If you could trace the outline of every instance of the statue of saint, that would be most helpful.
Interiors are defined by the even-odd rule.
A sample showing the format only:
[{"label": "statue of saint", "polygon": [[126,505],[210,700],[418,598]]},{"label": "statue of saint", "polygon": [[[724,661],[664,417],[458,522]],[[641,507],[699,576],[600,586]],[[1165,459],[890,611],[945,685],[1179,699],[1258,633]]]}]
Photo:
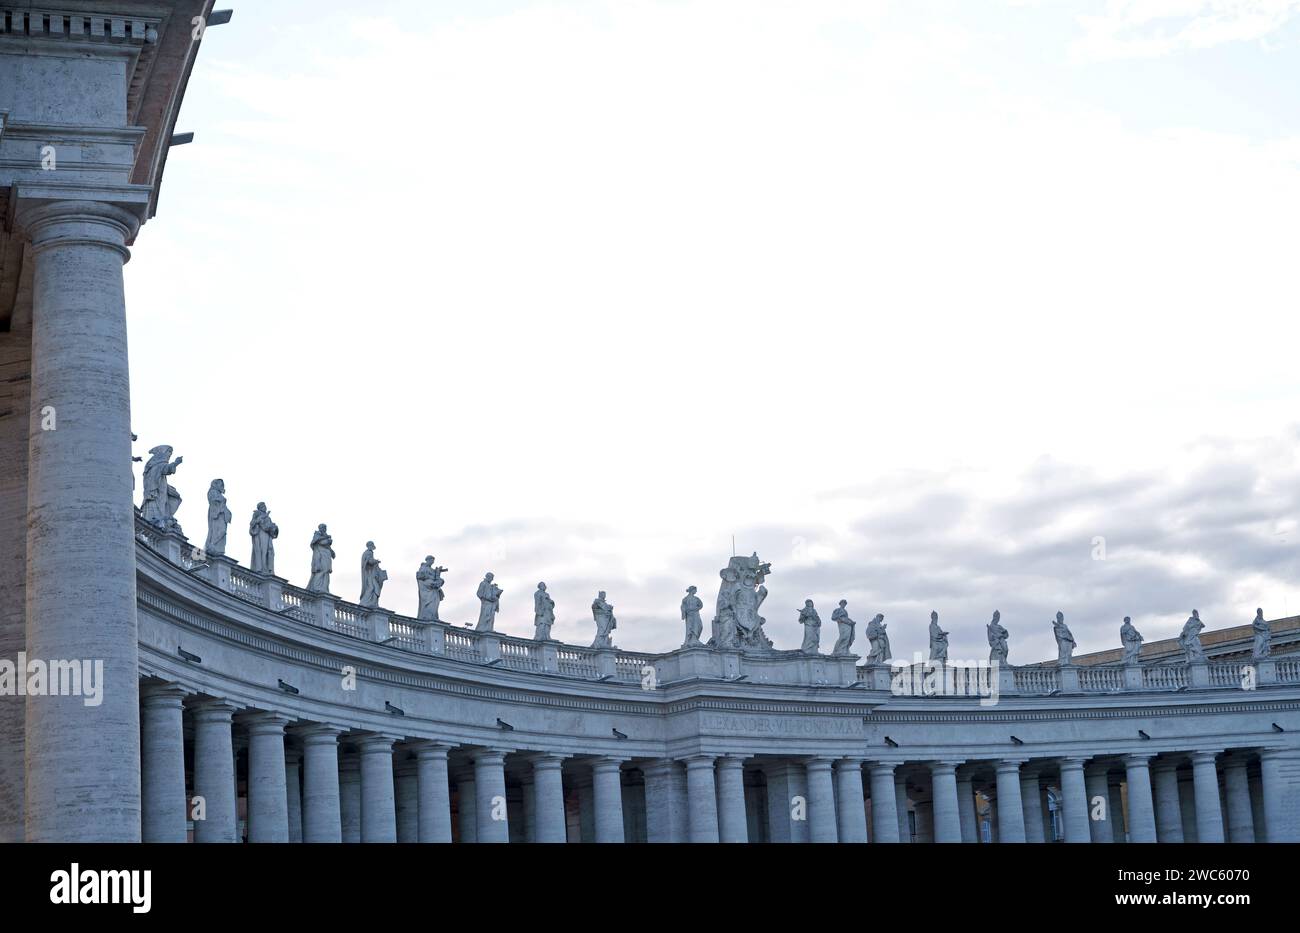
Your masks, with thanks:
[{"label": "statue of saint", "polygon": [[806,654],[815,654],[819,653],[821,620],[814,607],[812,599],[807,599],[799,614],[798,620],[804,627],[804,635],[800,650]]},{"label": "statue of saint", "polygon": [[1122,660],[1124,664],[1134,664],[1138,663],[1143,638],[1131,621],[1130,617],[1125,616],[1120,630],[1121,642],[1123,649]]},{"label": "statue of saint", "polygon": [[837,607],[832,614],[832,619],[838,626],[838,636],[832,651],[833,655],[848,655],[855,638],[855,621],[850,618],[847,612],[847,600],[841,599]]},{"label": "statue of saint", "polygon": [[224,481],[219,478],[212,480],[207,494],[208,504],[208,530],[205,546],[206,553],[210,555],[224,555],[225,550],[228,525],[233,517],[227,506]]},{"label": "statue of saint", "polygon": [[499,608],[500,597],[503,591],[494,582],[494,573],[488,572],[475,593],[480,601],[480,612],[475,631],[493,631],[495,618]]},{"label": "statue of saint", "polygon": [[687,588],[687,595],[681,602],[681,617],[685,625],[685,640],[682,647],[694,647],[701,646],[702,622],[700,613],[703,607],[703,601],[696,596],[697,587],[693,585]]},{"label": "statue of saint", "polygon": [[375,546],[372,541],[368,541],[361,560],[361,573],[362,587],[359,603],[363,608],[378,608],[378,603],[383,584],[388,578],[387,572],[380,567],[380,561],[375,558],[374,553]]},{"label": "statue of saint", "polygon": [[428,555],[416,572],[416,579],[418,596],[417,621],[440,621],[439,616],[440,604],[444,597],[444,582],[442,574],[448,569],[440,566],[435,566],[435,556]]},{"label": "statue of saint", "polygon": [[250,568],[254,573],[274,575],[274,539],[278,537],[278,526],[273,523],[269,515],[269,511],[264,502],[259,502],[250,522],[249,531],[252,541]]},{"label": "statue of saint", "polygon": [[762,582],[770,572],[771,563],[762,562],[755,553],[748,557],[732,556],[727,567],[720,571],[721,582],[713,622],[713,636],[708,643],[714,647],[739,647],[750,652],[768,652],[772,650],[772,643],[763,630],[765,619],[757,613],[769,592]]},{"label": "statue of saint", "polygon": [[613,607],[606,600],[606,591],[600,591],[592,604],[592,612],[596,627],[596,635],[592,644],[592,648],[612,648],[611,635],[617,624],[613,612]]},{"label": "statue of saint", "polygon": [[939,627],[937,611],[932,611],[930,616],[929,631],[929,660],[945,662],[948,660],[948,634]]},{"label": "statue of saint", "polygon": [[1252,659],[1257,660],[1268,658],[1271,653],[1271,629],[1269,624],[1264,618],[1262,608],[1259,608],[1252,624],[1253,638]]},{"label": "statue of saint", "polygon": [[554,599],[549,595],[545,582],[539,582],[534,595],[534,607],[535,641],[547,641],[552,640],[551,629],[555,621],[554,610]]},{"label": "statue of saint", "polygon": [[173,447],[161,445],[150,450],[151,457],[144,467],[143,487],[144,496],[141,508],[141,516],[144,521],[168,531],[180,531],[174,515],[182,500],[177,490],[168,483],[167,477],[174,474],[183,461],[182,456],[170,461]]},{"label": "statue of saint", "polygon": [[882,664],[887,662],[892,656],[891,650],[883,614],[878,613],[868,624],[866,632],[871,648],[867,660],[868,664]]},{"label": "statue of saint", "polygon": [[989,661],[1005,665],[1009,651],[1009,631],[1000,624],[1000,612],[995,610],[991,621],[987,626],[987,636],[990,647]]},{"label": "statue of saint", "polygon": [[310,545],[312,555],[311,560],[311,571],[307,590],[313,593],[328,594],[332,563],[336,555],[332,547],[332,536],[328,534],[326,524],[321,523],[313,534]]},{"label": "statue of saint", "polygon": [[1184,650],[1187,663],[1197,663],[1206,661],[1200,638],[1200,633],[1204,628],[1204,624],[1200,621],[1198,610],[1193,610],[1192,614],[1186,622],[1181,632],[1178,640]]},{"label": "statue of saint", "polygon": [[1053,632],[1058,648],[1058,665],[1064,666],[1072,663],[1072,654],[1077,645],[1068,627],[1065,623],[1063,613],[1058,611],[1053,622]]}]

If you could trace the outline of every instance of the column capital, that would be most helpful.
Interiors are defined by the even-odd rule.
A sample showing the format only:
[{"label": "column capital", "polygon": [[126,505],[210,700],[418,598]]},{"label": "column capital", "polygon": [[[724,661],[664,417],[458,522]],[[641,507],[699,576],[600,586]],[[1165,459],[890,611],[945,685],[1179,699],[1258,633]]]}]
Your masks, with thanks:
[{"label": "column capital", "polygon": [[440,740],[424,739],[416,739],[407,743],[416,756],[417,760],[447,760],[449,751],[456,746],[452,743]]},{"label": "column capital", "polygon": [[363,733],[355,737],[355,745],[361,755],[384,753],[391,754],[393,745],[402,738],[396,735],[380,733]]},{"label": "column capital", "polygon": [[630,759],[611,756],[600,756],[591,759],[590,763],[594,773],[614,771],[620,771],[623,763]]},{"label": "column capital", "polygon": [[834,766],[837,771],[846,771],[856,769],[862,769],[866,760],[865,756],[844,756],[835,761]]},{"label": "column capital", "polygon": [[283,735],[286,727],[291,720],[283,714],[271,711],[251,711],[240,717],[240,723],[246,727],[250,736],[272,734]]},{"label": "column capital", "polygon": [[1134,752],[1122,755],[1122,760],[1126,768],[1133,766],[1149,767],[1154,754],[1152,753]]},{"label": "column capital", "polygon": [[119,253],[125,262],[131,256],[126,244],[133,241],[140,225],[140,219],[133,213],[107,201],[75,198],[67,199],[36,197],[36,191],[19,186],[15,219],[31,239],[33,253],[53,246],[82,244],[106,247]]},{"label": "column capital", "polygon": [[481,764],[485,765],[494,764],[504,765],[504,758],[511,750],[498,747],[482,747],[471,750],[470,757],[476,766]]},{"label": "column capital", "polygon": [[201,701],[193,706],[195,722],[230,722],[240,707],[227,700],[214,698]]},{"label": "column capital", "polygon": [[871,761],[866,764],[872,776],[883,774],[892,778],[898,763],[879,761]]},{"label": "column capital", "polygon": [[1198,750],[1190,753],[1190,758],[1193,765],[1210,763],[1214,765],[1220,752],[1213,750]]},{"label": "column capital", "polygon": [[742,768],[746,759],[753,756],[728,753],[718,758],[716,764],[719,770],[733,770]]},{"label": "column capital", "polygon": [[1076,755],[1078,756],[1062,756],[1056,759],[1059,768],[1064,769],[1077,770],[1083,770],[1090,759],[1088,756]]},{"label": "column capital", "polygon": [[932,776],[937,775],[949,774],[950,773],[956,776],[956,771],[962,762],[950,760],[940,760],[928,762]]},{"label": "column capital", "polygon": [[336,745],[342,734],[346,731],[345,727],[330,723],[313,722],[297,726],[290,727],[290,732],[300,738],[305,746]]},{"label": "column capital", "polygon": [[806,768],[810,771],[815,771],[830,770],[836,760],[828,756],[812,756],[803,758],[803,762]]},{"label": "column capital", "polygon": [[1019,774],[1022,765],[1026,764],[1029,759],[1000,759],[995,762],[995,769],[998,774],[1011,773]]},{"label": "column capital", "polygon": [[1184,756],[1180,755],[1173,755],[1161,754],[1154,759],[1150,765],[1151,770],[1155,772],[1175,771],[1184,761]]},{"label": "column capital", "polygon": [[143,705],[149,708],[156,708],[179,707],[184,699],[192,692],[176,683],[159,683],[140,686],[140,698]]},{"label": "column capital", "polygon": [[654,759],[640,768],[646,776],[651,776],[660,777],[671,773],[681,764],[677,760],[669,758]]},{"label": "column capital", "polygon": [[712,769],[716,760],[717,756],[705,754],[688,755],[681,759],[688,770],[698,770],[706,768]]}]

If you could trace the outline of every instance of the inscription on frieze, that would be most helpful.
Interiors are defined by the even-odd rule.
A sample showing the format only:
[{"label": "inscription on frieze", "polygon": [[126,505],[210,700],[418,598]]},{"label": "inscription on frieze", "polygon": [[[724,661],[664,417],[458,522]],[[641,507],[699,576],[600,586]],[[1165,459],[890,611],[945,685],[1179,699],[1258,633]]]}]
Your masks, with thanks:
[{"label": "inscription on frieze", "polygon": [[861,717],[845,718],[811,717],[720,713],[707,713],[702,716],[701,727],[703,731],[714,733],[790,736],[854,736],[862,733]]}]

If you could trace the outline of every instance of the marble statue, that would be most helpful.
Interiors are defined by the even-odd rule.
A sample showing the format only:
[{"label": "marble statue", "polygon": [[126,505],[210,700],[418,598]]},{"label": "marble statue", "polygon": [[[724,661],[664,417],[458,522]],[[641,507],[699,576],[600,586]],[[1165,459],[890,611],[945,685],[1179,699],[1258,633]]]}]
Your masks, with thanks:
[{"label": "marble statue", "polygon": [[748,557],[732,556],[727,567],[720,571],[721,582],[713,622],[713,636],[708,643],[714,647],[737,647],[752,651],[771,651],[772,643],[763,630],[765,619],[757,612],[769,593],[762,583],[770,572],[770,563],[761,562],[756,553]]},{"label": "marble statue", "polygon": [[428,555],[416,572],[417,594],[418,592],[417,621],[440,621],[439,614],[440,604],[444,597],[444,582],[442,574],[448,570],[444,567],[435,566],[435,556]]},{"label": "marble statue", "polygon": [[150,450],[151,457],[144,467],[143,488],[144,496],[141,508],[141,516],[144,521],[168,531],[179,531],[179,526],[175,520],[174,515],[182,500],[177,490],[168,483],[167,477],[174,474],[183,461],[183,457],[177,457],[174,461],[170,459],[173,450],[172,446],[160,445]]},{"label": "marble statue", "polygon": [[930,613],[929,634],[929,660],[946,662],[948,658],[948,634],[939,627],[937,610]]},{"label": "marble statue", "polygon": [[989,661],[1006,664],[1009,651],[1009,631],[1000,624],[1000,612],[995,609],[991,621],[987,626],[987,636],[990,647]]},{"label": "marble statue", "polygon": [[227,507],[224,482],[219,478],[212,480],[207,494],[208,504],[208,530],[205,545],[205,552],[210,555],[224,555],[226,546],[227,528],[234,517]]},{"label": "marble statue", "polygon": [[1268,658],[1271,653],[1271,629],[1269,624],[1264,618],[1262,608],[1259,608],[1255,617],[1251,624],[1253,633],[1252,659],[1257,660]]},{"label": "marble statue", "polygon": [[307,590],[313,593],[328,594],[333,560],[337,555],[332,547],[333,537],[328,533],[326,524],[321,523],[313,534],[310,545],[312,554],[311,561],[311,571]]},{"label": "marble statue", "polygon": [[812,599],[807,599],[799,614],[798,622],[804,626],[804,635],[800,650],[806,654],[817,654],[819,650],[821,620],[814,607]]},{"label": "marble statue", "polygon": [[1142,644],[1143,638],[1131,621],[1130,617],[1125,616],[1120,630],[1121,642],[1123,649],[1122,660],[1124,664],[1137,664]]},{"label": "marble statue", "polygon": [[687,596],[681,601],[681,617],[685,625],[685,640],[682,647],[696,647],[701,645],[702,621],[700,613],[703,607],[703,601],[696,596],[697,587],[693,585],[687,588]]},{"label": "marble statue", "polygon": [[1053,632],[1058,648],[1058,665],[1068,665],[1072,663],[1072,654],[1077,644],[1064,620],[1063,612],[1058,611],[1053,622]]},{"label": "marble statue", "polygon": [[267,508],[264,502],[259,502],[250,522],[249,531],[252,541],[250,568],[253,572],[274,576],[274,539],[278,537],[278,527],[271,519]]},{"label": "marble statue", "polygon": [[480,601],[480,612],[475,631],[493,631],[495,618],[499,609],[500,597],[503,591],[494,582],[494,573],[487,572],[483,581],[479,585],[476,592],[477,597]]},{"label": "marble statue", "polygon": [[1193,610],[1191,615],[1186,622],[1178,638],[1179,644],[1183,647],[1187,663],[1205,662],[1205,656],[1200,638],[1200,633],[1205,627],[1200,619],[1198,610]]},{"label": "marble statue", "polygon": [[847,600],[841,599],[837,607],[832,614],[832,621],[836,623],[838,628],[838,636],[832,651],[833,655],[848,655],[855,638],[855,621],[850,618],[847,612]]},{"label": "marble statue", "polygon": [[380,594],[384,583],[388,577],[387,572],[380,567],[380,561],[375,558],[374,553],[375,546],[372,541],[368,541],[361,560],[361,573],[362,587],[359,603],[364,608],[378,608]]},{"label": "marble statue", "polygon": [[871,650],[867,658],[867,663],[874,664],[883,664],[890,660],[892,655],[883,614],[878,614],[867,624],[866,635],[871,646]]},{"label": "marble statue", "polygon": [[606,600],[606,591],[600,591],[592,604],[592,612],[596,627],[596,635],[591,647],[596,648],[612,648],[611,635],[617,625],[612,606]]},{"label": "marble statue", "polygon": [[554,599],[549,595],[545,582],[539,582],[534,595],[535,622],[535,641],[547,641],[552,640],[551,629],[555,619],[554,612]]}]

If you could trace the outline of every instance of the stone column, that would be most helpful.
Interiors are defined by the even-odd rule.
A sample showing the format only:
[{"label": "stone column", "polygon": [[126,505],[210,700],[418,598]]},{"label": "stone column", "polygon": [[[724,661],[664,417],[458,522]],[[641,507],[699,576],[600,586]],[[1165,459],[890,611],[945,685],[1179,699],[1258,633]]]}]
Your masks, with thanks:
[{"label": "stone column", "polygon": [[[1115,838],[1114,824],[1121,815],[1112,812],[1109,790],[1108,765],[1093,765],[1085,768],[1085,776],[1090,832],[1093,843],[1113,843]],[[1099,797],[1105,817],[1100,820],[1091,819],[1098,804]]]},{"label": "stone column", "polygon": [[936,843],[961,843],[963,839],[955,762],[938,761],[930,764],[931,773],[934,826],[934,838]]},{"label": "stone column", "polygon": [[821,757],[808,758],[805,763],[808,785],[808,811],[811,842],[815,843],[824,842],[838,842],[835,807],[835,792],[832,774],[832,759]]},{"label": "stone column", "polygon": [[194,821],[194,839],[201,843],[236,843],[237,822],[234,787],[235,782],[231,725],[236,706],[222,700],[208,700],[195,705],[193,717],[195,736],[194,769],[194,793],[201,801],[204,819]]},{"label": "stone column", "polygon": [[1300,842],[1300,762],[1297,749],[1269,748],[1260,752],[1260,760],[1264,821],[1268,842]]},{"label": "stone column", "polygon": [[1212,751],[1199,751],[1192,754],[1192,763],[1197,832],[1198,841],[1202,843],[1222,843],[1224,839],[1224,830],[1220,802],[1218,777],[1215,762],[1217,753]]},{"label": "stone column", "polygon": [[[1071,757],[1060,760],[1059,767],[1064,836],[1066,843],[1089,843],[1093,838],[1090,824],[1089,799],[1084,771],[1085,758]],[[1104,774],[1102,780],[1104,785]]]},{"label": "stone column", "polygon": [[1228,841],[1235,843],[1255,843],[1254,823],[1251,802],[1246,760],[1239,755],[1227,755],[1224,761],[1224,779],[1227,802]]},{"label": "stone column", "polygon": [[537,842],[536,833],[536,807],[535,784],[531,772],[521,777],[521,802],[523,817],[523,841],[528,844]]},{"label": "stone column", "polygon": [[1182,827],[1182,816],[1180,806],[1177,767],[1178,761],[1159,757],[1153,764],[1151,771],[1154,788],[1157,838],[1160,843],[1180,843],[1184,841]]},{"label": "stone column", "polygon": [[719,841],[719,832],[716,802],[716,789],[714,777],[714,756],[700,755],[686,758],[687,785],[689,816],[689,838],[692,843],[715,843]]},{"label": "stone column", "polygon": [[567,841],[567,831],[562,773],[563,756],[556,754],[541,754],[532,759],[536,818],[536,841],[540,843],[563,843]]},{"label": "stone column", "polygon": [[250,842],[288,842],[288,821],[284,734],[288,718],[273,712],[258,712],[248,717],[245,721],[249,738],[248,781],[248,840]]},{"label": "stone column", "polygon": [[956,785],[961,833],[961,842],[966,843],[978,843],[979,839],[978,822],[975,805],[973,780],[968,771],[964,768],[957,770]]},{"label": "stone column", "polygon": [[403,751],[399,751],[394,763],[396,841],[400,843],[414,843],[419,841],[419,799],[418,762],[406,758]]},{"label": "stone column", "polygon": [[717,772],[719,841],[725,843],[743,843],[748,841],[748,834],[744,787],[743,757],[727,755],[718,758],[716,764]]},{"label": "stone column", "polygon": [[670,759],[659,759],[643,767],[645,786],[647,841],[651,843],[677,843],[686,842],[688,837],[688,816],[684,805],[686,801],[678,795],[676,783],[685,779],[681,764]]},{"label": "stone column", "polygon": [[874,762],[869,765],[870,772],[872,823],[872,840],[876,843],[897,843],[899,839],[898,807],[895,795],[894,765],[881,762]]},{"label": "stone column", "polygon": [[362,807],[361,772],[360,756],[354,748],[340,757],[339,773],[341,838],[343,843],[354,844],[361,842]]},{"label": "stone column", "polygon": [[1024,813],[1021,800],[1020,785],[1020,767],[1023,762],[1019,760],[1003,760],[996,763],[996,773],[998,835],[999,841],[1005,843],[1025,843]]},{"label": "stone column", "polygon": [[185,842],[187,838],[187,812],[182,701],[187,692],[176,684],[149,686],[142,690],[141,797],[141,837],[144,842]]},{"label": "stone column", "polygon": [[361,842],[366,843],[390,843],[396,841],[395,792],[392,755],[395,736],[378,734],[367,734],[358,739],[361,779]]},{"label": "stone column", "polygon": [[505,750],[486,748],[476,751],[473,755],[475,773],[477,841],[481,843],[509,843],[509,832],[504,767]]},{"label": "stone column", "polygon": [[586,844],[595,842],[595,816],[594,789],[592,775],[588,774],[576,774],[573,783],[578,805],[578,842]]},{"label": "stone column", "polygon": [[303,841],[309,843],[338,843],[342,841],[342,827],[340,797],[340,775],[338,749],[338,739],[342,729],[324,724],[311,724],[300,731],[303,747]]},{"label": "stone column", "polygon": [[1149,768],[1150,756],[1145,754],[1131,754],[1124,757],[1127,784],[1128,828],[1130,841],[1136,843],[1151,843],[1157,840],[1153,798]]},{"label": "stone column", "polygon": [[624,839],[624,824],[623,820],[621,759],[600,756],[592,762],[595,827],[595,839],[597,843],[622,843]]},{"label": "stone column", "polygon": [[[123,209],[91,200],[18,205],[17,221],[32,239],[32,352],[26,522],[26,651],[29,658],[102,662],[102,703],[88,707],[80,696],[51,696],[25,705],[25,839],[35,842],[138,842],[141,838],[140,711],[128,355],[122,268],[139,221]],[[53,411],[55,430],[47,430],[45,412]]]},{"label": "stone column", "polygon": [[894,779],[895,783],[896,816],[898,827],[899,843],[912,843],[911,824],[909,817],[909,798],[907,790],[905,776],[896,771]]},{"label": "stone column", "polygon": [[460,843],[477,843],[477,789],[472,765],[459,771],[457,775],[457,825]]},{"label": "stone column", "polygon": [[285,763],[286,797],[287,795],[289,843],[303,843],[303,836],[301,788],[301,773],[302,753],[296,750],[286,748]]},{"label": "stone column", "polygon": [[1115,843],[1122,844],[1128,842],[1128,821],[1126,817],[1122,790],[1120,781],[1115,781],[1108,784],[1108,788],[1110,804],[1108,811],[1113,817],[1112,826]]},{"label": "stone column", "polygon": [[839,841],[845,843],[864,843],[868,841],[862,771],[864,762],[862,758],[850,757],[835,761],[835,774],[837,829]]},{"label": "stone column", "polygon": [[1026,843],[1047,843],[1047,831],[1044,824],[1042,798],[1038,774],[1027,768],[1020,773],[1022,815],[1025,832]]},{"label": "stone column", "polygon": [[423,740],[413,743],[417,758],[418,826],[418,840],[422,843],[449,843],[453,840],[450,807],[450,788],[448,772],[448,754],[450,746],[444,743]]}]

